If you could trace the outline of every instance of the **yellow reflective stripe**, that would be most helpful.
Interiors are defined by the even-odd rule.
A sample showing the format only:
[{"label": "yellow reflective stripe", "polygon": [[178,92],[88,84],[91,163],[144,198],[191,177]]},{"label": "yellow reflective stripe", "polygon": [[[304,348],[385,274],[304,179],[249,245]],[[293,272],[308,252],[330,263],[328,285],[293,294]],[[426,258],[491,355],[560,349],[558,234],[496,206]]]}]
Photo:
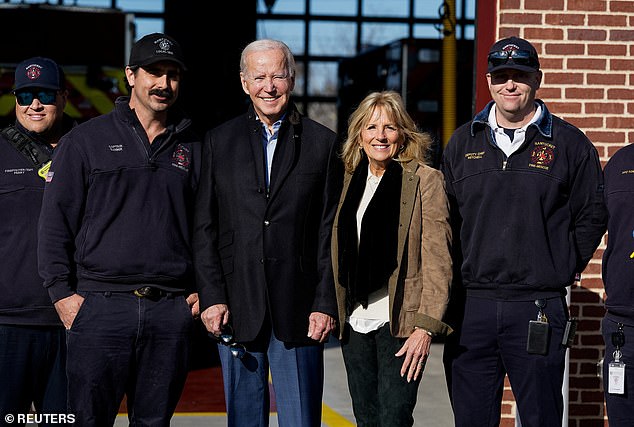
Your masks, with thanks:
[{"label": "yellow reflective stripe", "polygon": [[7,94],[0,96],[0,115],[2,116],[6,116],[10,114],[14,109],[15,107],[15,96],[12,94]]},{"label": "yellow reflective stripe", "polygon": [[114,104],[106,94],[98,89],[92,88],[86,85],[85,81],[86,79],[85,75],[67,75],[66,78],[85,99],[89,100],[94,107],[101,115],[109,112],[114,108]]}]

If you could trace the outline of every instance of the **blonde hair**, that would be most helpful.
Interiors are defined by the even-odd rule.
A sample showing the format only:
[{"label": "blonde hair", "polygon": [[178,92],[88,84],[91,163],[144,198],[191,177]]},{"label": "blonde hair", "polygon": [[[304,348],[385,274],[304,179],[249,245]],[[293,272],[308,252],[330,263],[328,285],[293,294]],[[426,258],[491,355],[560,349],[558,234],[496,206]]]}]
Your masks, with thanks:
[{"label": "blonde hair", "polygon": [[346,171],[352,173],[358,165],[362,158],[362,153],[359,148],[361,144],[361,133],[363,129],[372,118],[374,111],[381,107],[394,123],[403,136],[403,146],[395,160],[405,162],[412,160],[427,164],[427,155],[432,143],[431,135],[418,129],[414,121],[406,110],[401,95],[394,91],[379,91],[371,93],[364,98],[349,118],[348,123],[347,137],[342,146],[341,155]]}]

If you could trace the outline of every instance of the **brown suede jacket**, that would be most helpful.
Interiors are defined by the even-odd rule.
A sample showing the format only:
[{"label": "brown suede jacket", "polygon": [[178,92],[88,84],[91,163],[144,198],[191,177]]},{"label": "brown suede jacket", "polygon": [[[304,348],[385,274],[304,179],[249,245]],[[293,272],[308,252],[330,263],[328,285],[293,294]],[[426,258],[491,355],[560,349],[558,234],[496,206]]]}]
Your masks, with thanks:
[{"label": "brown suede jacket", "polygon": [[[403,168],[400,210],[400,223],[398,237],[398,266],[390,277],[388,285],[391,333],[396,337],[408,337],[416,326],[437,335],[445,335],[452,332],[451,327],[442,321],[449,299],[450,287],[452,279],[452,263],[450,251],[451,241],[451,229],[449,221],[449,206],[445,191],[443,175],[440,171],[414,161],[401,163]],[[339,213],[347,192],[353,174],[345,173],[343,187],[334,224],[331,247],[338,307],[338,321],[340,326],[344,324],[346,317],[345,309],[346,289],[338,282],[338,233]],[[339,338],[342,338],[343,328],[339,327]],[[395,307],[396,301],[403,302]]]}]

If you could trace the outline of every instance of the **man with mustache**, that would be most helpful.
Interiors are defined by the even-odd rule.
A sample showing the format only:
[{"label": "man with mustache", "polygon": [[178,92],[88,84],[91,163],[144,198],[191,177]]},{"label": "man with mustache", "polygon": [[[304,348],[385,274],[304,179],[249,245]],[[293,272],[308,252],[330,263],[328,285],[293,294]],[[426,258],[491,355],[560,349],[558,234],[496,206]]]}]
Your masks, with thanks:
[{"label": "man with mustache", "polygon": [[183,388],[188,370],[189,346],[194,316],[198,316],[198,296],[194,291],[190,243],[194,196],[199,178],[199,140],[190,127],[190,120],[174,108],[185,69],[182,51],[178,43],[166,34],[154,33],[141,38],[132,48],[129,63],[125,70],[131,96],[118,98],[112,112],[79,125],[61,140],[47,176],[39,228],[39,270],[50,297],[67,331],[68,360],[67,366],[69,409],[80,426],[112,426],[125,393],[131,426],[168,426]]}]

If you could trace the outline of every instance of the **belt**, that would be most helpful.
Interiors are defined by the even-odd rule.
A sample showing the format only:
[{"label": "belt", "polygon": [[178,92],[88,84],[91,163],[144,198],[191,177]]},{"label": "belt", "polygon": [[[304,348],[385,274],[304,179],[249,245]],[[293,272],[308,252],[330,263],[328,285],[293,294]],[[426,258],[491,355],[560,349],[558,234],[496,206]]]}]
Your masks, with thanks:
[{"label": "belt", "polygon": [[184,294],[184,292],[175,292],[167,291],[154,287],[148,286],[144,286],[133,291],[134,295],[140,298],[157,299],[165,297],[171,297]]}]

